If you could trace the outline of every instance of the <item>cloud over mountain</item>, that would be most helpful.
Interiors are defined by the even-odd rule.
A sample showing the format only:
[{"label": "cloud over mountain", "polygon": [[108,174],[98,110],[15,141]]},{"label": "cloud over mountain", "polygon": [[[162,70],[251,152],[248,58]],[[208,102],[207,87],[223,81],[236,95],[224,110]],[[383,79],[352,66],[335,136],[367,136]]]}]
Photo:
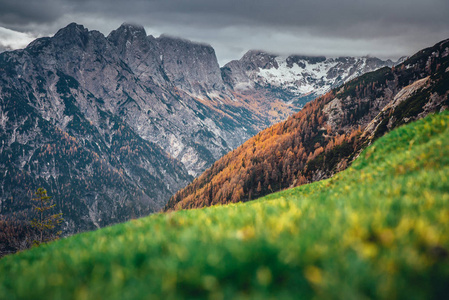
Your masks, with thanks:
[{"label": "cloud over mountain", "polygon": [[125,21],[133,21],[144,25],[149,33],[156,34],[166,33],[210,43],[216,49],[221,64],[237,58],[248,50],[257,48],[273,52],[277,49],[286,53],[293,53],[331,55],[372,55],[395,58],[412,53],[422,47],[442,39],[449,35],[449,23],[446,13],[449,9],[449,2],[441,0],[418,1],[414,0],[384,1],[362,1],[344,0],[336,2],[332,0],[304,1],[285,0],[281,1],[261,0],[256,2],[247,0],[242,1],[232,0],[228,1],[202,0],[183,1],[179,0],[155,1],[130,0],[125,2],[100,0],[91,1],[45,0],[35,4],[22,0],[17,1],[1,0],[0,26],[25,32],[30,31],[37,35],[47,35],[71,21],[85,24],[91,29],[97,29],[106,34]]}]

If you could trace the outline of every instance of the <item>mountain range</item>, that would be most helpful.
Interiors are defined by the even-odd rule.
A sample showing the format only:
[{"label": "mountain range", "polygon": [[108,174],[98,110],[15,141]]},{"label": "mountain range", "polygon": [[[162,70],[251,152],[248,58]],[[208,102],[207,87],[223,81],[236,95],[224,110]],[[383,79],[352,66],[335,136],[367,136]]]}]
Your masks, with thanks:
[{"label": "mountain range", "polygon": [[340,85],[365,73],[387,66],[391,67],[399,63],[405,58],[401,58],[396,62],[389,60],[385,61],[374,57],[347,57],[327,58],[323,56],[315,57],[297,55],[281,56],[253,50],[248,52],[239,60],[229,62],[222,68],[223,80],[233,91],[244,95],[257,93],[262,91],[270,93],[272,98],[279,98],[292,105],[293,111],[301,109],[306,103]]},{"label": "mountain range", "polygon": [[88,230],[152,213],[163,208],[170,196],[186,185],[224,155],[264,128],[284,119],[292,113],[301,109],[307,101],[363,73],[395,63],[372,58],[335,58],[292,56],[286,58],[257,51],[249,51],[240,61],[233,61],[220,69],[212,46],[167,36],[149,37],[142,26],[124,24],[106,36],[97,31],[90,31],[81,25],[73,23],[58,31],[53,37],[38,38],[24,49],[0,53],[0,134],[2,142],[0,153],[0,213],[3,217],[26,218],[31,210],[30,198],[38,186],[46,188],[64,215],[66,233]]}]

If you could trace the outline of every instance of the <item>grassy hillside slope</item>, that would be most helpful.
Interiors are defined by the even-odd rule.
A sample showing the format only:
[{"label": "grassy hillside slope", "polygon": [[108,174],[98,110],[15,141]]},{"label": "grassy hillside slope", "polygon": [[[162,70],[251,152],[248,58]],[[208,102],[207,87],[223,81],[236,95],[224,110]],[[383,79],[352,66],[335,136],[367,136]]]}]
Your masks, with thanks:
[{"label": "grassy hillside slope", "polygon": [[256,201],[156,215],[69,238],[0,259],[0,299],[171,299],[188,298],[231,299],[264,298],[287,299],[436,299],[446,297],[449,292],[449,142],[449,112],[443,112],[397,129],[377,141],[363,152],[350,168],[330,179],[273,194]]}]

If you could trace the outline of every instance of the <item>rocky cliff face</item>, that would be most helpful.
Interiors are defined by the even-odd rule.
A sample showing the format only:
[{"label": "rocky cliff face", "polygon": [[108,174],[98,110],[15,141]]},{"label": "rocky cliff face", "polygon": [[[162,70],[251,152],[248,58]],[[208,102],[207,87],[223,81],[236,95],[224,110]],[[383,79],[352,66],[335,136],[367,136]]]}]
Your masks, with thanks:
[{"label": "rocky cliff face", "polygon": [[[338,74],[355,74],[369,69],[359,68],[355,59],[344,63],[318,58],[290,57],[286,60],[258,52],[249,52],[242,60],[232,62],[220,70],[213,47],[167,36],[158,37],[148,36],[143,27],[125,23],[106,37],[98,31],[90,31],[79,24],[70,24],[51,37],[36,39],[26,49],[0,53],[0,134],[2,143],[0,153],[0,214],[7,215],[30,212],[31,193],[38,187],[46,188],[64,214],[66,232],[87,230],[151,213],[162,208],[170,196],[200,174],[215,161],[273,122],[282,120],[300,107],[296,99],[307,97],[300,93],[305,87],[294,89],[294,85],[305,80],[309,88],[338,85]],[[317,77],[315,70],[328,70],[325,77]],[[295,77],[293,81],[286,80],[284,74]],[[360,66],[367,63],[368,59],[361,59]],[[280,71],[278,80],[274,77]]]},{"label": "rocky cliff face", "polygon": [[162,61],[162,65],[170,80],[179,88],[189,92],[196,97],[202,97],[206,96],[211,98],[227,96],[226,89],[222,79],[220,70],[214,50],[210,45],[197,44],[189,41],[177,38],[173,38],[166,36],[162,36],[157,39],[161,51],[160,57]]}]

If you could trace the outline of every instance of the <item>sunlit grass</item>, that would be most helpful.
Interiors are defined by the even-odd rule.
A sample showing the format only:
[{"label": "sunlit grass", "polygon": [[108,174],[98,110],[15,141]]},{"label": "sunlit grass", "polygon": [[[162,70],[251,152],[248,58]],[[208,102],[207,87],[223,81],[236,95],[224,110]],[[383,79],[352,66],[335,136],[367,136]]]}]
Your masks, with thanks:
[{"label": "sunlit grass", "polygon": [[252,202],[155,215],[93,232],[79,235],[0,259],[0,299],[177,299],[182,298],[243,299],[247,298],[300,299],[306,298],[329,299],[437,299],[449,296],[449,113],[445,112],[397,129],[379,140],[361,154],[352,167],[330,179],[274,194]]}]

